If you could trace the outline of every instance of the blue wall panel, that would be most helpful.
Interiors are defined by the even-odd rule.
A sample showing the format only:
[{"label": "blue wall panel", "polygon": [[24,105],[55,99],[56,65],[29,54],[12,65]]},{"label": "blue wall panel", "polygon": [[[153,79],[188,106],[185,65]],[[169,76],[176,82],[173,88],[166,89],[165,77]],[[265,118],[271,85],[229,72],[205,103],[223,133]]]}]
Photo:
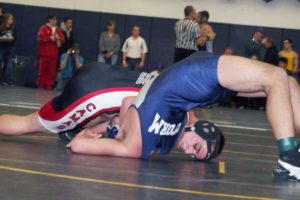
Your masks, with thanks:
[{"label": "blue wall panel", "polygon": [[21,30],[22,31],[20,39],[21,40],[21,44],[20,48],[22,53],[22,55],[26,56],[30,58],[30,64],[27,70],[26,77],[27,77],[26,82],[25,84],[29,86],[35,86],[35,82],[37,73],[37,70],[35,64],[37,53],[37,34],[39,29],[41,25],[47,22],[48,9],[46,8],[37,7],[29,6],[25,6],[24,9],[23,22]]},{"label": "blue wall panel", "polygon": [[230,25],[226,24],[216,23],[212,23],[211,25],[216,33],[217,34],[215,39],[214,42],[214,53],[219,54],[223,54],[225,48],[229,46],[228,40],[229,36],[229,31]]},{"label": "blue wall panel", "polygon": [[86,63],[88,62],[92,62],[97,60],[98,44],[98,38],[100,31],[100,26],[99,28],[101,14],[100,13],[90,12],[79,11],[75,11],[74,16],[74,36],[76,40],[80,45],[81,49],[81,53],[80,53],[84,58]]},{"label": "blue wall panel", "polygon": [[153,20],[151,32],[151,44],[149,50],[151,54],[148,67],[151,71],[151,69],[155,69],[158,65],[158,64],[162,64],[164,66],[168,66],[172,64],[173,62],[174,51],[176,39],[175,35],[174,26],[175,22],[176,24],[176,20],[162,19],[158,18],[154,18]]}]

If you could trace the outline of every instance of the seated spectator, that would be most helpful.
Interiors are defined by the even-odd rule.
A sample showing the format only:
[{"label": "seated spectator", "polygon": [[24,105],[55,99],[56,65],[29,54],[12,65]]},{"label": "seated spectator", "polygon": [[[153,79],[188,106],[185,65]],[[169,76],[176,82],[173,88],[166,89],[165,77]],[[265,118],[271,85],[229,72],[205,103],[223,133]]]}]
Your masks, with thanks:
[{"label": "seated spectator", "polygon": [[278,52],[277,48],[274,43],[272,39],[267,37],[265,37],[262,41],[262,43],[266,49],[266,53],[265,54],[264,59],[263,61],[270,64],[275,65],[277,66],[278,64]]},{"label": "seated spectator", "polygon": [[110,64],[115,65],[117,62],[118,58],[118,54],[120,46],[120,39],[119,35],[115,32],[116,26],[115,21],[112,20],[108,22],[106,27],[107,29],[107,31],[101,33],[99,40],[99,49],[98,62]]},{"label": "seated spectator", "polygon": [[145,56],[147,52],[147,48],[145,40],[140,36],[140,29],[137,25],[132,28],[132,36],[126,39],[122,49],[123,55],[123,59],[122,64],[125,68],[129,68],[131,70],[141,70],[144,68],[145,60]]},{"label": "seated spectator", "polygon": [[11,13],[7,13],[4,15],[4,19],[0,30],[0,62],[1,66],[0,81],[1,85],[12,85],[12,73],[11,75],[12,69],[12,60],[15,53],[15,52],[16,30],[14,24],[14,18],[12,14]]},{"label": "seated spectator", "polygon": [[284,57],[286,58],[288,62],[287,67],[287,72],[291,74],[297,74],[299,70],[298,67],[298,55],[292,48],[292,40],[288,38],[284,40],[283,41],[283,50],[280,51],[279,54],[280,57]]},{"label": "seated spectator", "polygon": [[65,86],[68,81],[73,75],[77,69],[78,69],[83,66],[84,61],[83,57],[79,55],[80,51],[80,47],[79,45],[75,43],[72,47],[73,48],[68,49],[66,53],[62,54],[60,60],[60,67],[59,69],[60,75],[58,83],[55,89],[56,90],[63,90]]},{"label": "seated spectator", "polygon": [[60,46],[59,53],[60,56],[73,46],[74,42],[74,38],[72,29],[73,25],[73,20],[71,18],[67,17],[68,18],[65,18],[61,24],[61,29],[65,39],[65,42]]},{"label": "seated spectator", "polygon": [[224,51],[223,55],[233,55],[233,48],[231,47],[226,47]]},{"label": "seated spectator", "polygon": [[287,71],[288,62],[288,60],[284,57],[279,57],[278,62],[278,66],[285,70],[286,70],[289,75],[291,75],[291,73]]},{"label": "seated spectator", "polygon": [[198,45],[199,52],[200,51],[206,51],[212,53],[213,53],[213,42],[215,38],[216,34],[213,29],[211,25],[208,22],[209,18],[209,14],[208,11],[204,10],[205,11],[198,12],[198,19],[196,20],[199,24],[200,28],[201,36],[204,36],[208,38],[203,46]]},{"label": "seated spectator", "polygon": [[258,60],[262,61],[264,59],[264,55],[265,55],[263,46],[261,42],[263,38],[263,29],[259,28],[254,33],[252,38],[245,46],[245,56],[249,58],[251,58],[252,55],[257,55],[258,59]]}]

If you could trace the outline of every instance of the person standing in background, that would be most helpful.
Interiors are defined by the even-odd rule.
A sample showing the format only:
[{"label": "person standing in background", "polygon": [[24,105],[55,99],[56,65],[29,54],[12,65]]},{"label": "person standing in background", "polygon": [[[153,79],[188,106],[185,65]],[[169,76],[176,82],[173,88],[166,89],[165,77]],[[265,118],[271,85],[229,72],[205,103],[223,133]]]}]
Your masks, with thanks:
[{"label": "person standing in background", "polygon": [[208,23],[209,15],[208,11],[204,10],[205,11],[198,12],[198,16],[196,21],[199,23],[200,28],[200,32],[202,36],[206,36],[207,38],[207,40],[204,45],[198,45],[199,52],[200,51],[206,51],[212,53],[213,53],[214,41],[216,34],[213,29],[211,25]]},{"label": "person standing in background", "polygon": [[6,13],[4,16],[3,22],[1,26],[0,35],[0,63],[4,66],[1,66],[0,81],[1,85],[12,85],[12,60],[15,53],[16,30],[15,28],[14,21],[14,16],[10,13]]},{"label": "person standing in background", "polygon": [[264,56],[265,54],[264,49],[262,44],[262,40],[264,35],[263,30],[262,28],[258,28],[254,33],[252,38],[245,46],[245,55],[247,58],[251,58],[251,56],[255,55],[257,56],[259,61],[263,61],[264,60]]},{"label": "person standing in background", "polygon": [[120,39],[119,35],[115,32],[116,26],[116,25],[115,21],[111,20],[107,23],[106,29],[107,27],[107,31],[101,33],[99,40],[99,47],[98,62],[103,63],[114,65],[117,63],[118,58],[118,54],[120,47]]},{"label": "person standing in background", "polygon": [[123,67],[128,68],[131,70],[137,70],[135,71],[141,70],[144,68],[145,62],[145,56],[147,52],[148,52],[146,43],[144,39],[140,36],[140,27],[136,26],[133,26],[132,31],[132,36],[126,39],[122,49],[123,54],[123,58],[122,63]]},{"label": "person standing in background", "polygon": [[175,26],[176,42],[174,58],[174,63],[179,61],[189,56],[198,50],[197,45],[204,45],[207,39],[207,38],[201,36],[199,25],[195,22],[196,16],[197,18],[197,13],[194,7],[192,6],[186,6],[184,9],[184,19],[180,19],[180,20],[176,22]]},{"label": "person standing in background", "polygon": [[48,23],[41,26],[38,32],[38,54],[39,64],[38,68],[39,72],[38,71],[37,86],[39,88],[52,89],[53,85],[56,68],[58,57],[58,49],[64,42],[64,37],[60,29],[56,26],[57,22],[57,16],[49,14],[48,17]]},{"label": "person standing in background", "polygon": [[73,27],[73,21],[70,17],[66,17],[61,24],[61,27],[62,33],[64,36],[65,42],[62,44],[61,45],[59,49],[59,56],[60,56],[73,46],[74,42],[74,37],[72,29]]},{"label": "person standing in background", "polygon": [[265,54],[264,59],[263,61],[270,64],[277,66],[278,64],[278,51],[272,39],[267,37],[265,37],[262,41],[262,43],[266,49],[266,53]]},{"label": "person standing in background", "polygon": [[0,3],[0,28],[2,24],[4,19],[4,14],[5,14],[3,9],[3,5],[4,4]]},{"label": "person standing in background", "polygon": [[283,51],[282,49],[279,53],[279,56],[282,57],[286,58],[288,62],[287,65],[287,71],[290,75],[293,74],[297,74],[299,72],[298,65],[298,55],[292,48],[292,40],[288,38],[283,40]]}]

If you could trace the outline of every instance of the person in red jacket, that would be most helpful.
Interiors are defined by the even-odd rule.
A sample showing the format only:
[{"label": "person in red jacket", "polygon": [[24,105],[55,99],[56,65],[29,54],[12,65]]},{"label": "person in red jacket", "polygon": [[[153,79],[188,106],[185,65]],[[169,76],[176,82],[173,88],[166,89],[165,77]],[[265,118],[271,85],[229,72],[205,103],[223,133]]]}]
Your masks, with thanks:
[{"label": "person in red jacket", "polygon": [[64,42],[64,37],[61,30],[56,26],[57,22],[57,16],[53,15],[48,15],[48,23],[41,26],[38,32],[38,45],[39,69],[37,83],[37,87],[39,88],[52,89],[54,76],[55,76],[56,68],[58,57],[58,49]]}]

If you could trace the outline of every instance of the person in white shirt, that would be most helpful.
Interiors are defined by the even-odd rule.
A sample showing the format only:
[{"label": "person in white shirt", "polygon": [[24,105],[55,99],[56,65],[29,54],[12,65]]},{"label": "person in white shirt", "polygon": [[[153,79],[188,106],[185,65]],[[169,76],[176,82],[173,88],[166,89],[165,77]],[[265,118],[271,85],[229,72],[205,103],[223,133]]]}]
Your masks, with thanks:
[{"label": "person in white shirt", "polygon": [[122,63],[123,67],[128,68],[131,70],[141,70],[144,68],[145,60],[145,55],[147,52],[147,46],[145,41],[140,35],[140,27],[136,26],[135,25],[132,29],[132,35],[128,38],[126,40],[123,46],[122,50],[123,54],[123,58]]}]

